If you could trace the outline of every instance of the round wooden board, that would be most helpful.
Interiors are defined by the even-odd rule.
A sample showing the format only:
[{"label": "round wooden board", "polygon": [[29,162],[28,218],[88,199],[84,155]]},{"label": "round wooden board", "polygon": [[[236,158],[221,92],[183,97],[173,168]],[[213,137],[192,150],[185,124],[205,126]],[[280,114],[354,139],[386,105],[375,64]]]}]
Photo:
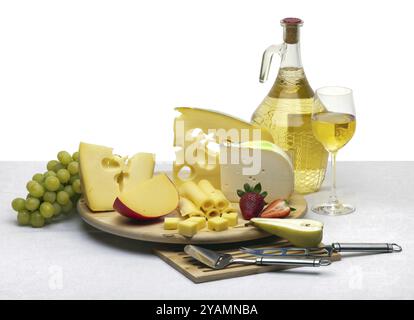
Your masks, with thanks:
[{"label": "round wooden board", "polygon": [[[115,211],[101,212],[91,212],[82,198],[77,203],[77,209],[81,216],[87,223],[100,230],[123,237],[140,240],[160,243],[181,244],[214,244],[239,242],[253,240],[267,237],[270,235],[252,226],[244,226],[247,221],[243,219],[239,211],[237,203],[231,204],[236,208],[239,213],[239,224],[234,227],[230,227],[228,230],[220,232],[211,231],[206,228],[200,231],[193,238],[188,238],[178,234],[177,230],[163,230],[163,218],[150,223],[137,221],[122,216]],[[302,195],[294,194],[289,201],[291,206],[297,209],[287,217],[293,219],[302,217],[306,214],[307,206],[306,201]],[[167,216],[179,216],[179,212],[174,212]]]}]

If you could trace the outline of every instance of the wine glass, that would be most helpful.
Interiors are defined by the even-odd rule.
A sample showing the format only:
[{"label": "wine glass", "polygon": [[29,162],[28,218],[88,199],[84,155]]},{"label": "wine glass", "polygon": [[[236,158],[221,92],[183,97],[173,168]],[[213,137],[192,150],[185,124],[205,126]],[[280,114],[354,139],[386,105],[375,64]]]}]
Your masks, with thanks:
[{"label": "wine glass", "polygon": [[346,87],[330,86],[317,89],[315,93],[312,114],[312,129],[315,137],[324,147],[330,154],[331,159],[332,177],[331,193],[327,202],[312,207],[312,211],[319,214],[334,216],[348,214],[355,211],[355,207],[349,204],[341,203],[338,199],[336,193],[336,157],[338,150],[342,148],[351,139],[354,134],[356,126],[356,117],[352,90]]}]

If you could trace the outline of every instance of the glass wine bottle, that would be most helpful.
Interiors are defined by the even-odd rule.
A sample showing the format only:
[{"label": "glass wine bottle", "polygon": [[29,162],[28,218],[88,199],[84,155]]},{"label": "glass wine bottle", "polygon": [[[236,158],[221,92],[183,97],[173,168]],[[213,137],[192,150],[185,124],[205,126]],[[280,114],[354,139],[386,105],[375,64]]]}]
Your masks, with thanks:
[{"label": "glass wine bottle", "polygon": [[317,191],[320,187],[324,178],[327,164],[328,154],[320,142],[316,140],[312,132],[311,119],[314,93],[308,82],[302,65],[300,51],[300,31],[303,21],[297,18],[285,18],[281,22],[284,32],[284,42],[280,45],[272,45],[264,52],[260,75],[260,82],[266,82],[272,58],[276,52],[281,56],[281,62],[277,78],[268,94],[252,116],[252,122],[268,129],[271,133],[275,142],[291,156],[294,165],[295,181],[295,191],[301,193],[308,193]]}]

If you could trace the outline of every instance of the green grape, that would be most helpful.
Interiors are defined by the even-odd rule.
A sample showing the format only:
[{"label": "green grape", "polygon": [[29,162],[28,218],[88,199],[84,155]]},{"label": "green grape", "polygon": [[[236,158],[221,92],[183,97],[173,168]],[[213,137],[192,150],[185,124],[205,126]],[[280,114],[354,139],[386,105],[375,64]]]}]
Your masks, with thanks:
[{"label": "green grape", "polygon": [[39,210],[41,215],[45,218],[51,218],[54,214],[54,208],[52,204],[48,202],[43,202],[40,206]]},{"label": "green grape", "polygon": [[60,186],[60,182],[58,178],[53,176],[50,176],[45,179],[45,186],[48,191],[54,191],[58,190]]},{"label": "green grape", "polygon": [[62,209],[61,205],[56,202],[52,204],[54,208],[54,216],[56,216],[60,215],[61,211],[62,211]]},{"label": "green grape", "polygon": [[80,179],[80,177],[78,174],[76,175],[71,176],[70,180],[69,181],[70,184],[74,184],[73,183],[76,179]]},{"label": "green grape", "polygon": [[72,186],[73,189],[76,193],[81,194],[82,190],[81,192],[81,184],[80,179],[75,179],[77,180],[73,181]]},{"label": "green grape", "polygon": [[70,198],[68,193],[64,191],[59,191],[57,194],[57,202],[62,205],[63,205],[67,204],[70,200]]},{"label": "green grape", "polygon": [[70,174],[68,170],[66,169],[59,169],[61,170],[57,171],[57,177],[62,184],[63,184],[67,183],[70,179]]},{"label": "green grape", "polygon": [[39,173],[35,173],[37,174],[33,175],[32,180],[37,181],[35,182],[42,183],[44,179],[44,178],[43,174]]},{"label": "green grape", "polygon": [[53,170],[56,174],[60,169],[65,169],[65,166],[61,163],[59,163],[55,165]]},{"label": "green grape", "polygon": [[64,165],[66,166],[67,165],[71,162],[72,162],[72,158],[70,154],[66,151],[60,151],[57,155],[58,160]]},{"label": "green grape", "polygon": [[66,185],[63,190],[64,191],[68,193],[71,199],[75,194],[75,191],[73,189],[71,185]]},{"label": "green grape", "polygon": [[33,212],[34,211],[38,209],[40,204],[40,200],[36,198],[30,197],[28,197],[25,203],[25,208],[28,210]]},{"label": "green grape", "polygon": [[73,204],[69,199],[68,203],[62,206],[62,210],[64,213],[68,213],[72,210],[73,206]]},{"label": "green grape", "polygon": [[30,217],[30,223],[32,227],[37,227],[35,228],[43,227],[45,223],[45,219],[44,218],[40,213],[39,211],[36,211],[32,213]]},{"label": "green grape", "polygon": [[43,186],[40,183],[36,182],[29,186],[29,190],[28,190],[30,195],[37,198],[41,198],[43,195],[45,191]]},{"label": "green grape", "polygon": [[70,163],[69,163],[67,167],[67,169],[72,176],[77,175],[79,171],[79,163],[75,161],[74,161]]},{"label": "green grape", "polygon": [[48,162],[47,165],[47,170],[49,171],[53,171],[55,166],[59,163],[57,160],[52,160]]},{"label": "green grape", "polygon": [[72,156],[73,160],[78,162],[79,160],[79,152],[77,151],[73,153]]},{"label": "green grape", "polygon": [[26,201],[22,198],[16,198],[12,201],[12,205],[11,203],[13,210],[15,210],[17,212],[25,209],[25,203]]},{"label": "green grape", "polygon": [[51,191],[46,191],[43,196],[43,200],[47,202],[54,203],[56,200],[56,193]]},{"label": "green grape", "polygon": [[26,210],[22,210],[18,212],[17,219],[19,225],[28,225],[30,222],[30,213]]},{"label": "green grape", "polygon": [[29,191],[31,186],[35,183],[38,183],[36,181],[30,180],[31,181],[27,182],[26,187],[27,191]]},{"label": "green grape", "polygon": [[48,172],[44,173],[44,179],[45,179],[50,176],[56,176],[56,173],[53,171],[46,171]]}]

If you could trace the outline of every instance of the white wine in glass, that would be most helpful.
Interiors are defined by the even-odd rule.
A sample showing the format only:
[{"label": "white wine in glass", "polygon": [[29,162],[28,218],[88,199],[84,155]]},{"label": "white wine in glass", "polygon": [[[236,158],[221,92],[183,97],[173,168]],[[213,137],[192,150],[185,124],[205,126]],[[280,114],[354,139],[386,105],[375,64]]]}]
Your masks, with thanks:
[{"label": "white wine in glass", "polygon": [[336,157],[338,150],[347,144],[355,133],[356,124],[355,109],[353,99],[352,90],[344,87],[324,87],[317,90],[315,94],[314,103],[312,114],[312,129],[315,137],[331,155],[332,181],[331,193],[328,202],[312,207],[312,211],[321,214],[330,215],[334,216],[352,213],[356,209],[351,205],[341,203],[338,199],[336,193]]}]

